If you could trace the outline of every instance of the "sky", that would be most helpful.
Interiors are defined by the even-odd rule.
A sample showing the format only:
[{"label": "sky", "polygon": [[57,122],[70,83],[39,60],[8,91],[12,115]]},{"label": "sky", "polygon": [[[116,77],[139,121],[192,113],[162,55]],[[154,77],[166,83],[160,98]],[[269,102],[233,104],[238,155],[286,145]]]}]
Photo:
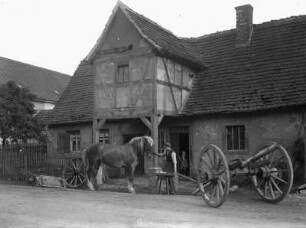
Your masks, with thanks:
[{"label": "sky", "polygon": [[[0,56],[67,74],[72,75],[81,61],[85,58],[95,44],[102,32],[118,0],[0,0]],[[194,37],[235,28],[236,18],[235,7],[244,4],[251,4],[253,8],[253,24],[259,24],[267,21],[300,15],[306,15],[306,0],[300,0],[122,0],[122,2],[137,12],[149,18],[180,37]]]}]

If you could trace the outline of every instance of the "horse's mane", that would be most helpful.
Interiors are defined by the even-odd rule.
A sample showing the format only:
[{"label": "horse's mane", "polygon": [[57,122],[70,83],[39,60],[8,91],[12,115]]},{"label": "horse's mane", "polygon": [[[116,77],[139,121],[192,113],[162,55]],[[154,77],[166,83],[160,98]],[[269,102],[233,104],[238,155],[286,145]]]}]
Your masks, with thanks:
[{"label": "horse's mane", "polygon": [[142,136],[140,137],[136,137],[132,139],[127,143],[131,145],[138,151],[138,152],[143,153],[144,149],[145,138],[147,138],[148,139],[150,144],[151,144],[150,146],[154,145],[153,144],[153,140],[150,137],[146,136]]}]

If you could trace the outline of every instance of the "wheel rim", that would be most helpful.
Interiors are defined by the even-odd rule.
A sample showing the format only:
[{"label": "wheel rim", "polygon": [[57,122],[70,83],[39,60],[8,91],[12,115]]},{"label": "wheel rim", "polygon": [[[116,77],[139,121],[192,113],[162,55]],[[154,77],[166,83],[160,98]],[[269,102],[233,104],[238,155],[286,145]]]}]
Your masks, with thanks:
[{"label": "wheel rim", "polygon": [[80,186],[85,183],[86,179],[87,179],[86,174],[86,168],[81,158],[75,158],[66,163],[66,164],[63,171],[63,178],[65,181],[67,186],[72,188],[76,188]]},{"label": "wheel rim", "polygon": [[199,188],[202,193],[202,197],[206,204],[212,207],[217,207],[221,206],[226,199],[229,191],[230,174],[229,173],[228,164],[223,152],[215,145],[210,145],[205,148],[200,152],[198,162],[198,182]]},{"label": "wheel rim", "polygon": [[[252,181],[256,191],[264,200],[268,202],[275,203],[280,201],[284,199],[286,195],[290,192],[292,186],[293,180],[293,170],[291,160],[287,152],[281,145],[277,144],[277,146],[275,150],[260,159],[261,162],[266,163],[266,165],[259,168],[254,171],[254,175],[252,177]],[[259,148],[258,152],[264,148],[273,144],[269,143]]]}]

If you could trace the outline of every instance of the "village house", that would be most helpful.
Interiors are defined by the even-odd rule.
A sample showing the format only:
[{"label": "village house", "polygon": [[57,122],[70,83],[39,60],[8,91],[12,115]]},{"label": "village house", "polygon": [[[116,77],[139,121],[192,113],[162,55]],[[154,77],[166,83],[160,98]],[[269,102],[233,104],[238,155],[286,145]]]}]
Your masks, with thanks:
[{"label": "village house", "polygon": [[28,88],[32,94],[36,95],[36,97],[33,101],[34,109],[38,111],[45,110],[50,110],[54,108],[55,104],[59,99],[60,95],[62,94],[69,82],[71,77],[69,75],[57,72],[43,68],[20,62],[6,58],[0,56],[0,85],[8,82],[9,81],[14,81],[19,87]]},{"label": "village house", "polygon": [[[21,88],[27,88],[30,92],[36,96],[32,101],[36,113],[43,123],[47,124],[50,116],[50,111],[54,108],[55,104],[59,99],[68,84],[70,80],[71,76],[43,68],[28,64],[6,58],[0,56],[0,85],[7,83],[9,81],[13,81]],[[2,140],[0,137],[0,145],[2,144]]]},{"label": "village house", "polygon": [[[72,156],[93,143],[104,140],[108,143],[120,145],[139,135],[151,135],[156,144],[155,151],[159,150],[165,142],[170,142],[179,155],[184,149],[187,153],[190,175],[195,174],[197,155],[204,146],[213,143],[221,148],[229,160],[239,157],[248,157],[262,144],[269,141],[280,142],[291,154],[294,150],[294,143],[299,137],[304,137],[306,96],[306,16],[297,16],[253,25],[253,9],[251,5],[236,6],[236,28],[194,38],[180,38],[144,16],[134,11],[122,3],[118,1],[101,36],[86,58],[80,63],[58,103],[53,110],[53,117],[49,129],[51,142],[48,147],[48,153]],[[153,159],[143,158],[138,167],[137,173],[145,173],[149,167],[157,165],[157,160]]]}]

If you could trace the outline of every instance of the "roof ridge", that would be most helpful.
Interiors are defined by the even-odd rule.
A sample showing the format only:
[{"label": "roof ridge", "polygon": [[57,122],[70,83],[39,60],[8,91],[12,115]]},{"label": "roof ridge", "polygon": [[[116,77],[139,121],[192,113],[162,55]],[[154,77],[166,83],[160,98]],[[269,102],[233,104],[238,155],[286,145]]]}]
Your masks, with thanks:
[{"label": "roof ridge", "polygon": [[300,20],[303,20],[303,18],[306,22],[306,15],[295,15],[297,16],[293,16],[277,19],[268,21],[258,24],[254,24],[258,26],[259,25],[266,25],[273,24],[273,25],[275,24],[288,23]]},{"label": "roof ridge", "polygon": [[[304,19],[306,23],[306,15],[298,15],[296,16],[292,16],[275,20],[266,21],[258,24],[252,24],[255,26],[266,26],[280,24],[293,22],[298,20],[302,20]],[[205,34],[201,36],[197,37],[181,37],[179,38],[185,40],[189,41],[189,40],[191,41],[204,38],[216,37],[217,36],[222,35],[233,32],[237,29],[235,28],[230,29],[221,31],[217,31],[209,34]]]},{"label": "roof ridge", "polygon": [[181,40],[179,39],[181,38],[176,35],[171,31],[163,27],[156,22],[145,16],[144,15],[137,12],[132,9],[125,4],[121,1],[119,0],[118,3],[119,5],[125,9],[126,9],[139,16],[150,22],[166,32],[174,36],[178,39]]},{"label": "roof ridge", "polygon": [[10,59],[5,57],[0,56],[0,59],[2,59],[12,62],[22,65],[25,65],[26,66],[38,68],[42,70],[47,71],[53,72],[59,74],[61,75],[59,76],[67,76],[71,77],[71,75],[63,73],[53,70],[45,68],[31,64],[22,62],[17,60]]}]

